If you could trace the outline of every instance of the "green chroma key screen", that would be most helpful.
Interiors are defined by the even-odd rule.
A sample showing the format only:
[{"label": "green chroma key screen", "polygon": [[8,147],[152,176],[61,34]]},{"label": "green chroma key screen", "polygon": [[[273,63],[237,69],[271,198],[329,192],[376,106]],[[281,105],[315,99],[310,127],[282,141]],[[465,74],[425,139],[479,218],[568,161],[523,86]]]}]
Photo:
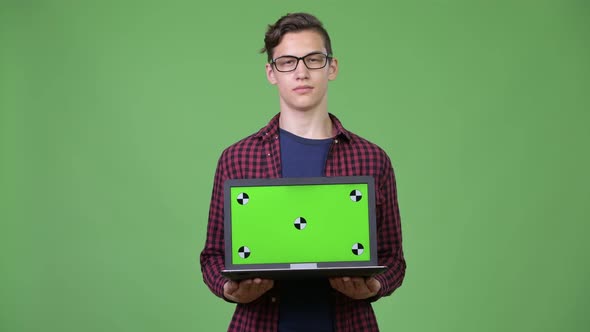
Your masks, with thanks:
[{"label": "green chroma key screen", "polygon": [[338,184],[236,187],[231,188],[232,240],[232,260],[235,265],[246,264],[290,263],[349,261],[370,261],[370,253],[368,185],[364,182],[354,184]]}]

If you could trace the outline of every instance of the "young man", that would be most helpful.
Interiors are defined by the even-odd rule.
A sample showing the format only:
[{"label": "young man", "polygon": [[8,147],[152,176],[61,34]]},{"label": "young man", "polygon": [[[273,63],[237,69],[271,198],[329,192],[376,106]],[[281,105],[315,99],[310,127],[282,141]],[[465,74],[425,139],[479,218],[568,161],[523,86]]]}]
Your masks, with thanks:
[{"label": "young man", "polygon": [[[374,144],[346,130],[337,118],[328,112],[328,82],[336,78],[338,71],[338,62],[332,55],[330,38],[319,20],[310,14],[298,13],[283,16],[267,30],[263,52],[267,52],[266,76],[269,82],[278,87],[280,112],[261,130],[227,148],[220,157],[215,175],[206,241],[200,260],[204,281],[215,295],[237,304],[228,331],[356,331],[377,331],[378,326],[370,303],[390,294],[403,283],[406,264],[403,256],[401,229],[394,175],[390,160],[384,151]],[[348,176],[369,175],[375,178],[377,210],[377,223],[379,264],[389,266],[387,271],[372,278],[346,277],[317,280],[278,281],[257,279],[236,282],[225,279],[219,272],[224,268],[223,187],[225,180],[235,178],[267,178],[313,176]]]}]

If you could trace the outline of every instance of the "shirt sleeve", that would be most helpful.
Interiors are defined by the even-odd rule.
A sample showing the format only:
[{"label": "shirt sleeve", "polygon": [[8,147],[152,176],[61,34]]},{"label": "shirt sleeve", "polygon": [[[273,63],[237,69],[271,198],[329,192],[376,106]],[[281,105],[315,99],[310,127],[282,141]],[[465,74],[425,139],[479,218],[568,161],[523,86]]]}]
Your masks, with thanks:
[{"label": "shirt sleeve", "polygon": [[378,242],[378,250],[379,264],[389,267],[384,273],[380,274],[375,277],[381,283],[381,288],[377,295],[368,300],[375,301],[381,297],[391,295],[402,283],[405,275],[406,265],[403,253],[401,224],[394,171],[389,157],[385,156],[385,160],[381,174],[377,179],[378,193],[379,197],[376,211]]},{"label": "shirt sleeve", "polygon": [[224,202],[223,191],[223,185],[227,177],[227,165],[224,157],[227,151],[225,151],[222,155],[218,162],[215,174],[209,213],[205,246],[201,253],[200,258],[201,269],[204,282],[216,296],[223,298],[223,286],[228,280],[219,273],[224,267],[224,215],[223,206]]}]

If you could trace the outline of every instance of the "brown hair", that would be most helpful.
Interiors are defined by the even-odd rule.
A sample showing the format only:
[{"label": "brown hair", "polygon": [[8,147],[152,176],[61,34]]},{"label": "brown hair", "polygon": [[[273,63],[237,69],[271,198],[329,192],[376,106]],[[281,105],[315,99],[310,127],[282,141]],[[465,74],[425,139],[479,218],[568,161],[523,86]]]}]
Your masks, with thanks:
[{"label": "brown hair", "polygon": [[261,49],[260,53],[267,52],[268,61],[271,62],[273,57],[274,48],[279,44],[286,33],[293,32],[297,32],[307,30],[312,30],[317,32],[322,36],[328,55],[332,56],[332,51],[330,38],[327,32],[324,28],[322,22],[313,15],[306,13],[290,13],[283,16],[273,25],[268,25],[267,31],[265,35],[264,42],[265,46]]}]

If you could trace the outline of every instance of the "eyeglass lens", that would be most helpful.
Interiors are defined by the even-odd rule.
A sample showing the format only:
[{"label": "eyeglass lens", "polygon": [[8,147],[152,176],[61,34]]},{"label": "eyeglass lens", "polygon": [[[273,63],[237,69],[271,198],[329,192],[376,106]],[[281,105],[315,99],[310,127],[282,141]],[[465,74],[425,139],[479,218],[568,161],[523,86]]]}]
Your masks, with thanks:
[{"label": "eyeglass lens", "polygon": [[313,53],[302,57],[304,58],[299,58],[292,56],[283,56],[278,58],[274,61],[276,68],[280,71],[292,71],[296,69],[298,65],[300,59],[302,59],[304,63],[308,69],[318,69],[322,68],[326,65],[327,61],[327,56],[323,54],[319,53]]}]

